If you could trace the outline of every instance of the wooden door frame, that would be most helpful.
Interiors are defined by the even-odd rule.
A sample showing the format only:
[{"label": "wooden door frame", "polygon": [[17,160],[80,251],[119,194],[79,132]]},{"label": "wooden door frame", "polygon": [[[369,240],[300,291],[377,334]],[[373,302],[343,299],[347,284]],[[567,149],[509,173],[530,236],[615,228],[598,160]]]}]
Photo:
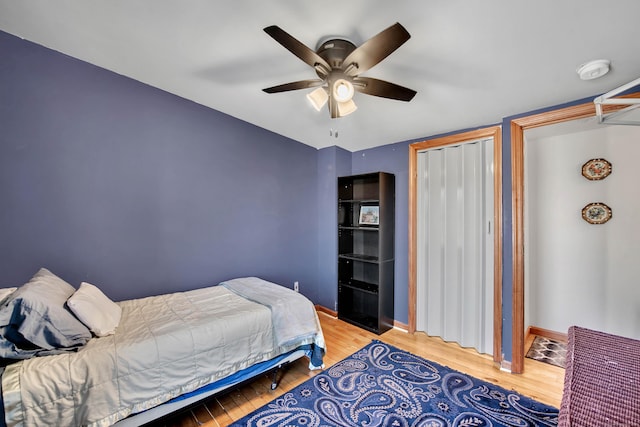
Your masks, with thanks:
[{"label": "wooden door frame", "polygon": [[[558,109],[518,118],[511,121],[511,154],[512,176],[512,237],[513,247],[512,260],[513,264],[512,305],[512,350],[511,373],[522,373],[524,369],[525,345],[524,326],[524,295],[525,281],[524,240],[524,132],[528,129],[596,116],[595,104],[591,102],[582,104]],[[610,113],[626,107],[625,105],[603,105],[604,114]],[[640,93],[634,93],[622,96],[638,98]]]},{"label": "wooden door frame", "polygon": [[417,268],[417,158],[418,151],[475,141],[480,139],[493,138],[494,150],[494,286],[493,353],[493,360],[499,364],[502,360],[502,240],[502,153],[501,130],[500,126],[489,127],[409,144],[409,273],[408,296],[409,303],[408,312],[408,325],[409,333],[415,333],[416,329]]}]

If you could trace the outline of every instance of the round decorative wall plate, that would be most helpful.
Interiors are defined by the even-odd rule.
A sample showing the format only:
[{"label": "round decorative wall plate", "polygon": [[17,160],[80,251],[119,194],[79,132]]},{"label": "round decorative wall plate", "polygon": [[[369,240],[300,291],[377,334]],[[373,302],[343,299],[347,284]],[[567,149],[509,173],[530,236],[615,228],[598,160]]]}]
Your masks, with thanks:
[{"label": "round decorative wall plate", "polygon": [[587,161],[582,167],[582,175],[586,178],[590,180],[601,180],[607,177],[612,171],[612,167],[611,163],[606,160],[602,158],[598,158]]},{"label": "round decorative wall plate", "polygon": [[582,216],[584,220],[591,224],[603,224],[610,220],[612,216],[612,211],[610,207],[603,203],[596,202],[586,205],[582,210]]}]

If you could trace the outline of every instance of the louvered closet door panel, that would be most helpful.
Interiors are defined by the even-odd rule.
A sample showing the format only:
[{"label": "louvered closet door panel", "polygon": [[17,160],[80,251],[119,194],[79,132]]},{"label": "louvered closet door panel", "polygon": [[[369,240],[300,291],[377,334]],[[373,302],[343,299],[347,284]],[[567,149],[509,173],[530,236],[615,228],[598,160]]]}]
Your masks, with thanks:
[{"label": "louvered closet door panel", "polygon": [[492,203],[492,197],[487,197],[488,178],[486,173],[491,171],[486,149],[493,141],[485,141],[438,149],[433,149],[418,154],[418,288],[417,329],[425,331],[428,335],[440,336],[447,341],[455,341],[466,347],[474,347],[483,352],[491,351],[491,338],[487,343],[487,332],[492,339],[492,322],[487,323],[487,309],[492,313],[492,299],[487,300],[487,258],[493,254],[486,254],[486,228],[488,200]]},{"label": "louvered closet door panel", "polygon": [[[426,220],[422,222],[425,234],[424,248],[425,258],[420,258],[419,263],[428,261],[428,268],[422,269],[426,274],[426,282],[434,285],[420,288],[426,290],[426,300],[422,303],[426,313],[426,331],[428,335],[443,336],[444,322],[443,316],[445,310],[428,309],[429,305],[435,306],[437,305],[444,306],[445,302],[444,285],[444,276],[445,248],[443,244],[445,237],[445,228],[441,225],[446,224],[444,214],[446,210],[443,204],[446,200],[443,194],[438,191],[424,192],[424,204]],[[428,172],[427,183],[434,189],[444,189],[444,181],[442,156],[440,151],[436,151],[424,158]]]},{"label": "louvered closet door panel", "polygon": [[462,154],[459,146],[439,152],[443,157],[443,187],[438,191],[433,192],[444,198],[441,204],[443,208],[441,215],[444,219],[444,239],[440,243],[444,248],[444,256],[443,271],[441,276],[444,280],[438,285],[443,288],[444,298],[444,327],[441,336],[447,341],[459,341],[462,313],[463,309],[462,304],[461,286],[462,274],[462,253],[463,249],[462,232],[464,213],[462,202],[464,189],[463,184],[463,177],[461,164]]},{"label": "louvered closet door panel", "polygon": [[483,325],[483,304],[482,292],[484,288],[483,246],[483,224],[484,220],[482,199],[483,195],[483,170],[482,166],[483,158],[483,145],[479,143],[462,145],[463,187],[461,204],[457,207],[462,213],[462,225],[461,236],[462,258],[459,263],[462,271],[461,290],[461,313],[460,344],[466,347],[474,347],[478,348],[481,344],[482,335],[479,326]]}]

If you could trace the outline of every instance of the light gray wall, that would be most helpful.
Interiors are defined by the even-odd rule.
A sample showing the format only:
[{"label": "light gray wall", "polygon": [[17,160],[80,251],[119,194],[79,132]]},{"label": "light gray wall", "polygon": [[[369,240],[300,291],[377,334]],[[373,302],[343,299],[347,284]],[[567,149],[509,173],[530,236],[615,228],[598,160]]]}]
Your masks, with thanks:
[{"label": "light gray wall", "polygon": [[[570,325],[576,325],[640,339],[640,288],[637,281],[640,276],[640,224],[637,214],[640,208],[636,160],[640,158],[640,128],[633,126],[599,126],[594,129],[533,138],[528,134],[525,144],[526,193],[525,198],[525,273],[525,326],[531,325],[565,333]],[[613,173],[603,181],[589,181],[581,175],[581,167],[587,160],[601,157],[613,164]],[[612,208],[613,214],[611,221],[601,225],[589,224],[581,218],[581,209],[590,202],[603,202]],[[559,132],[566,128],[558,127]]]}]

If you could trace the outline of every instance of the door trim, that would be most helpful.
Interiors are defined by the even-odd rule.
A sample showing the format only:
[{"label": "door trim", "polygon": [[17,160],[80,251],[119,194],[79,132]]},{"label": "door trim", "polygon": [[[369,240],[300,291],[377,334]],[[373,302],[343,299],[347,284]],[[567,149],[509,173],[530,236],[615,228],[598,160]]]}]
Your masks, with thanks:
[{"label": "door trim", "polygon": [[409,321],[408,332],[414,334],[416,330],[417,265],[417,156],[419,151],[483,139],[493,138],[494,150],[494,286],[493,353],[493,361],[499,364],[502,360],[502,238],[503,234],[502,225],[502,157],[501,126],[494,126],[414,143],[409,145],[409,252],[408,317]]},{"label": "door trim", "polygon": [[[596,116],[595,104],[591,102],[586,103],[522,117],[511,120],[511,145],[512,185],[512,238],[513,246],[512,261],[513,265],[512,290],[512,350],[511,373],[522,373],[524,369],[525,340],[524,333],[524,228],[524,132],[528,129]],[[604,113],[614,112],[625,107],[624,105],[604,105]],[[640,97],[640,91],[620,97]]]}]

